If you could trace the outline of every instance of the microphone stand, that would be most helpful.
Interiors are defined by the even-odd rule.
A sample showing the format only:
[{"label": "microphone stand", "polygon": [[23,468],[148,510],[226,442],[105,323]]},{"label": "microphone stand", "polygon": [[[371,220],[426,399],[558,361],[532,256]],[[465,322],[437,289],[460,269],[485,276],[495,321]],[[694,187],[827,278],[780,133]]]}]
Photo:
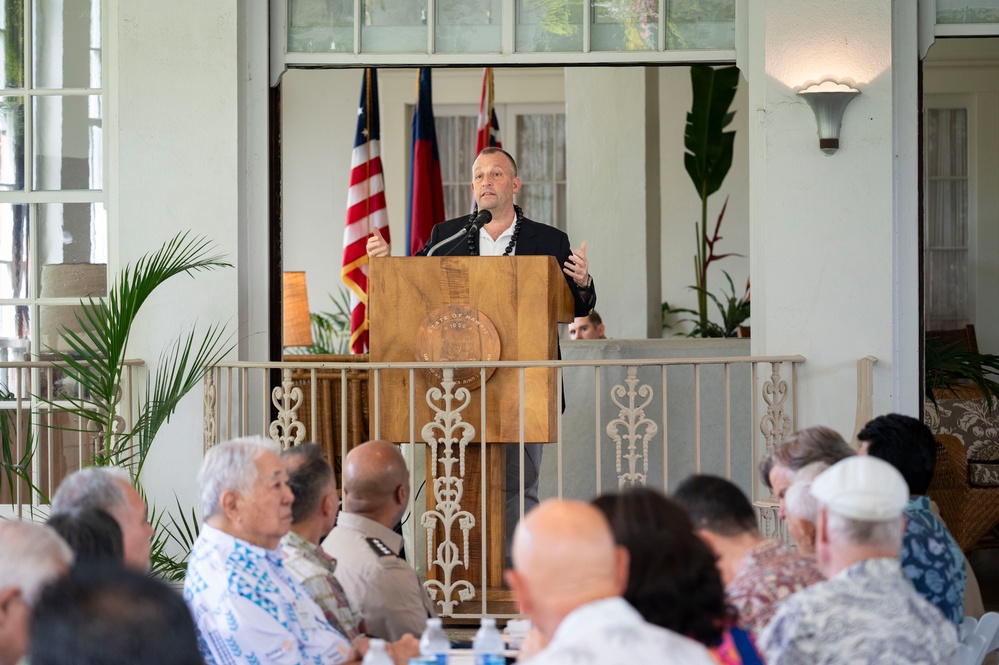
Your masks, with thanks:
[{"label": "microphone stand", "polygon": [[[491,211],[483,210],[467,225],[463,227],[458,231],[445,239],[439,242],[427,252],[426,256],[432,256],[436,250],[458,238],[466,235],[471,232],[477,232],[483,226],[491,221],[492,217]],[[453,251],[454,247],[450,250]]]}]

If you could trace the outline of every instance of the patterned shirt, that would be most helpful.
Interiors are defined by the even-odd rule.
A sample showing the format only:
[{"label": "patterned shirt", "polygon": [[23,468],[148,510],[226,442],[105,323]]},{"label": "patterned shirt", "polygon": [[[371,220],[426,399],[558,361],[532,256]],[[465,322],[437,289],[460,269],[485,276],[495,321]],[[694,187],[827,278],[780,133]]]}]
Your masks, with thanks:
[{"label": "patterned shirt", "polygon": [[330,626],[319,607],[313,602],[304,588],[293,579],[283,567],[281,551],[258,547],[204,524],[190,555],[184,587],[184,596],[198,628],[200,648],[207,665],[302,664],[337,664],[345,662],[350,649],[350,643]]},{"label": "patterned shirt", "polygon": [[714,661],[703,646],[696,642],[664,628],[646,622],[638,612],[622,598],[614,597],[589,603],[570,612],[560,623],[547,647],[525,662],[531,665],[559,665],[564,664],[635,665],[641,663],[655,663],[659,665],[714,665]]},{"label": "patterned shirt", "polygon": [[958,643],[955,629],[936,608],[918,594],[903,574],[898,559],[878,558],[861,561],[847,568],[831,579],[814,585],[785,600],[780,606],[775,617],[762,633],[759,642],[768,665],[855,665],[869,663],[904,663],[908,665],[949,665],[956,662]]},{"label": "patterned shirt", "polygon": [[963,553],[946,527],[931,511],[929,498],[924,495],[910,499],[905,511],[907,525],[903,538],[900,559],[903,573],[910,579],[917,592],[938,608],[956,627],[962,621],[964,614],[964,600],[967,577]]},{"label": "patterned shirt", "polygon": [[805,588],[825,579],[813,559],[806,557],[775,540],[764,540],[753,547],[743,560],[736,574],[726,587],[726,595],[729,603],[735,607],[739,614],[739,624],[756,637],[775,614],[779,602]]},{"label": "patterned shirt", "polygon": [[352,608],[343,588],[334,576],[336,561],[320,548],[294,531],[290,531],[282,540],[281,546],[285,556],[283,564],[290,574],[305,587],[311,597],[322,610],[332,627],[346,636],[352,641],[365,632],[361,615]]}]

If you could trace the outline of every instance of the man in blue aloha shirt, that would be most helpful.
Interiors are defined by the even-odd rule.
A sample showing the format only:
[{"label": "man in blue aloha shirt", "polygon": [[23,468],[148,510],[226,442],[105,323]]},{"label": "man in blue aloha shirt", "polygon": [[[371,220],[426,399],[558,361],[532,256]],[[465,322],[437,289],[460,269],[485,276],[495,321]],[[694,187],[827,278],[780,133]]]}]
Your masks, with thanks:
[{"label": "man in blue aloha shirt", "polygon": [[940,610],[953,623],[959,626],[964,614],[964,599],[967,575],[963,553],[948,529],[932,511],[930,499],[926,496],[936,463],[936,443],[932,433],[927,426],[917,419],[899,414],[888,414],[873,419],[857,434],[861,444],[860,453],[879,458],[893,465],[903,476],[909,486],[910,498],[904,512],[907,521],[900,558],[903,572],[912,582],[917,591]]}]

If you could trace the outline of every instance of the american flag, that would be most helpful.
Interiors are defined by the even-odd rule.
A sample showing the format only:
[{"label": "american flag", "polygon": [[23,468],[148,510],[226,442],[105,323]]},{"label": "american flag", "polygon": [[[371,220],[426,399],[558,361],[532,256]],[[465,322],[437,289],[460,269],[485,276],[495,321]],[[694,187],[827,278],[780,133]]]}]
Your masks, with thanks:
[{"label": "american flag", "polygon": [[351,353],[366,353],[368,345],[367,289],[368,259],[366,253],[366,242],[373,229],[378,228],[385,241],[390,242],[379,142],[380,135],[376,70],[369,68],[365,71],[361,89],[357,127],[351,161],[351,171],[347,205],[347,215],[344,236],[344,251],[341,278],[351,292]]},{"label": "american flag", "polygon": [[484,73],[477,127],[477,134],[476,155],[487,147],[503,147],[500,140],[498,120],[494,108],[493,68],[485,68]]}]

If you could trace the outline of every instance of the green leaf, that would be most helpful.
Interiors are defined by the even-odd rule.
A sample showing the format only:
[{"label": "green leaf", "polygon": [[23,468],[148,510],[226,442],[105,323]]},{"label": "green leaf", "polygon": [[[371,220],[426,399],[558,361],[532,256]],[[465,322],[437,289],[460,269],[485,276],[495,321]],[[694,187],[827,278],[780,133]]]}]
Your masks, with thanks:
[{"label": "green leaf", "polygon": [[702,201],[719,189],[732,164],[735,131],[724,131],[734,118],[734,112],[728,111],[737,90],[740,74],[736,67],[715,68],[708,66],[695,66],[690,68],[693,97],[691,110],[688,114],[684,140],[686,151],[684,158],[685,167]]}]

